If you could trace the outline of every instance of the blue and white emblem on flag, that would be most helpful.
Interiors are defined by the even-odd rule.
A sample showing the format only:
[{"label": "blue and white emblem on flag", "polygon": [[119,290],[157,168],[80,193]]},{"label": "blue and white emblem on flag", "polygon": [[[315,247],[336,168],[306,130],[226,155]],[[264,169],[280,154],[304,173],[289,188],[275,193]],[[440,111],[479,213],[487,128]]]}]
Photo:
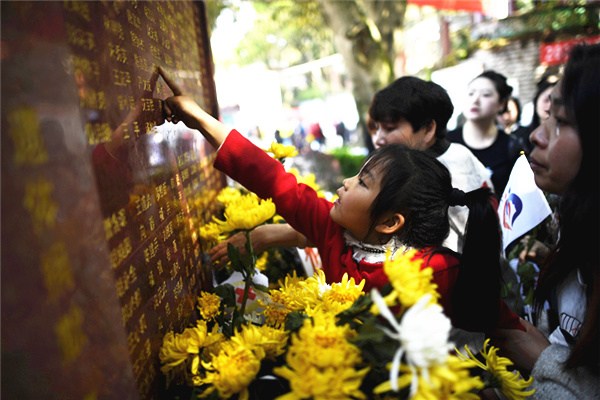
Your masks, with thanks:
[{"label": "blue and white emblem on flag", "polygon": [[498,206],[498,212],[502,233],[504,250],[516,239],[523,235],[543,221],[547,217],[551,214],[551,209],[543,192],[535,185],[534,175],[524,154],[522,154],[515,163],[512,170],[506,187]]}]

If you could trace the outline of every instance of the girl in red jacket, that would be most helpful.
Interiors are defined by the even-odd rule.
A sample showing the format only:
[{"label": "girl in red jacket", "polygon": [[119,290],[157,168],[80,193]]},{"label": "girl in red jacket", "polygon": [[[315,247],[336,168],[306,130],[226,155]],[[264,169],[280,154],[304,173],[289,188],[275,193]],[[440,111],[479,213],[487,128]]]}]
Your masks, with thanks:
[{"label": "girl in red jacket", "polygon": [[[485,331],[498,326],[509,328],[520,326],[517,317],[500,301],[500,256],[501,240],[496,212],[491,201],[493,195],[487,187],[465,193],[452,187],[448,170],[430,154],[398,145],[389,145],[378,150],[369,157],[357,175],[345,180],[337,192],[339,198],[334,203],[322,198],[309,186],[298,183],[294,175],[286,172],[282,164],[254,145],[235,130],[231,130],[202,109],[194,100],[186,96],[177,95],[164,101],[168,121],[183,121],[189,128],[198,129],[218,151],[214,166],[262,198],[272,198],[278,213],[297,231],[301,233],[318,248],[328,282],[339,282],[345,273],[356,281],[365,280],[365,290],[382,287],[389,282],[382,267],[388,249],[394,257],[412,248],[418,250],[416,257],[423,259],[423,267],[431,267],[441,296],[440,301],[454,326],[470,330]],[[465,205],[469,207],[468,227],[462,256],[441,246],[449,231],[448,207],[452,205]],[[176,95],[181,93],[169,79],[165,78]]]}]

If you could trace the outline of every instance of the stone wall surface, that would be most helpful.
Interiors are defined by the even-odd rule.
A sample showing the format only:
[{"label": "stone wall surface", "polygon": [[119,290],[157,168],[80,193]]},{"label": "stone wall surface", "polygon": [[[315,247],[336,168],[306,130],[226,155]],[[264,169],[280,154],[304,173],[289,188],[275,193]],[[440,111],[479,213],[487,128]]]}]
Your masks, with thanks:
[{"label": "stone wall surface", "polygon": [[211,168],[215,152],[199,133],[164,121],[161,101],[172,94],[155,67],[159,66],[213,115],[218,115],[204,2],[142,2],[138,1],[52,2],[2,2],[2,136],[2,226],[2,298],[2,396],[8,399],[166,399],[158,355],[163,336],[169,330],[180,330],[195,319],[194,301],[199,289],[211,284],[203,272],[197,227],[212,216],[216,193],[226,184],[223,176]]}]

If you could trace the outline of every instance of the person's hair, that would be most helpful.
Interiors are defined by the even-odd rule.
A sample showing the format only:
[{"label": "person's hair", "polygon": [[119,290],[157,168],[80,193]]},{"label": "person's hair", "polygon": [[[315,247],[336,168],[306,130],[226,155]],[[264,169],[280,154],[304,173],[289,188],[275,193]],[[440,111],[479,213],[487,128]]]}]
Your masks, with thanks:
[{"label": "person's hair", "polygon": [[406,76],[397,79],[386,87],[378,91],[373,97],[368,114],[376,122],[397,122],[401,119],[406,120],[415,131],[428,126],[434,121],[436,122],[436,138],[440,139],[445,137],[447,123],[452,115],[454,110],[453,104],[446,90],[436,83],[411,76]]},{"label": "person's hair", "polygon": [[537,86],[536,92],[532,101],[534,109],[532,120],[529,126],[529,130],[530,132],[539,126],[541,122],[539,116],[537,112],[537,102],[542,93],[547,89],[554,86],[559,78],[557,74],[546,74],[538,81]]},{"label": "person's hair", "polygon": [[538,308],[552,298],[553,291],[573,272],[579,270],[581,278],[586,287],[587,307],[583,324],[566,364],[567,367],[587,366],[599,374],[600,354],[599,338],[600,292],[600,237],[599,233],[600,217],[600,201],[599,197],[600,169],[598,158],[600,127],[600,52],[600,44],[575,46],[570,53],[560,85],[567,117],[575,126],[581,142],[582,156],[579,171],[561,197],[558,209],[559,228],[560,234],[558,242],[542,271],[536,291],[536,304]]},{"label": "person's hair", "polygon": [[500,113],[506,112],[506,105],[508,100],[511,95],[513,90],[512,86],[508,85],[507,79],[504,75],[493,70],[486,70],[479,75],[475,78],[473,80],[480,78],[486,78],[492,82],[499,96],[500,103],[504,102],[504,106]]},{"label": "person's hair", "polygon": [[520,123],[522,111],[520,100],[516,97],[514,96],[510,96],[507,103],[507,112],[508,110],[508,102],[512,102],[515,104],[517,112],[515,123]]},{"label": "person's hair", "polygon": [[[457,284],[452,293],[453,321],[460,327],[473,330],[486,330],[495,326],[499,315],[501,240],[499,223],[492,191],[485,187],[466,193],[458,191],[461,195],[457,201],[448,169],[433,156],[426,152],[407,148],[398,144],[390,144],[375,151],[366,161],[360,173],[376,169],[381,175],[380,190],[371,207],[371,220],[375,221],[389,211],[402,213],[405,218],[405,225],[395,235],[405,245],[417,248],[432,247],[432,252],[451,251],[441,247],[449,232],[448,207],[452,205],[465,205],[469,207],[469,214],[464,245]],[[477,320],[477,326],[472,325],[473,320]]]},{"label": "person's hair", "polygon": [[466,193],[464,202],[455,205],[465,205],[470,209],[465,230],[465,239],[462,252],[459,276],[454,292],[453,302],[456,318],[452,323],[457,327],[469,330],[486,332],[497,327],[500,310],[502,236],[497,211],[497,202],[494,192],[488,187],[482,187]]},{"label": "person's hair", "polygon": [[418,150],[412,150],[397,144],[390,144],[375,151],[362,168],[361,173],[375,170],[381,174],[380,191],[371,206],[371,220],[375,221],[381,216],[390,211],[402,213],[405,218],[405,225],[397,234],[398,239],[408,246],[419,248],[430,246],[441,246],[449,232],[447,196],[452,188],[450,174],[447,169],[436,159]]}]

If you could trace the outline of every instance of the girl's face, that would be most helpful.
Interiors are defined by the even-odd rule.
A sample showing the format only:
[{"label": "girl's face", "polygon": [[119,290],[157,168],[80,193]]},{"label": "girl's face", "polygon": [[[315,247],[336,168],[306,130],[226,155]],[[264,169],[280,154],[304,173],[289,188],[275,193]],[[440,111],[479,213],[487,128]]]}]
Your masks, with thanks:
[{"label": "girl's face", "polygon": [[337,190],[338,197],[330,211],[330,215],[333,221],[346,229],[356,238],[368,243],[372,243],[373,238],[366,236],[371,234],[370,230],[372,223],[370,215],[370,208],[380,191],[380,177],[376,170],[371,170],[365,166],[358,174],[343,181],[343,186]]},{"label": "girl's face", "polygon": [[550,95],[552,92],[553,86],[547,88],[542,92],[541,92],[536,101],[535,107],[537,115],[538,115],[540,122],[546,120],[549,116],[551,104]]},{"label": "girl's face", "polygon": [[480,77],[473,80],[468,87],[467,98],[465,102],[463,113],[467,120],[473,120],[496,119],[497,116],[504,107],[504,102],[500,101],[499,95],[492,81],[484,77]]},{"label": "girl's face", "polygon": [[572,122],[567,120],[566,112],[563,102],[559,83],[553,87],[551,95],[551,105],[549,117],[530,135],[530,140],[535,146],[530,155],[530,165],[533,171],[536,184],[541,190],[562,195],[578,173],[582,157],[582,149],[579,135]]},{"label": "girl's face", "polygon": [[421,150],[428,149],[429,145],[426,141],[426,129],[422,128],[417,133],[413,130],[412,126],[408,121],[401,119],[400,121],[392,123],[390,122],[386,122],[374,123],[377,129],[372,137],[372,140],[375,148],[379,148],[389,144],[400,144],[410,148]]}]

